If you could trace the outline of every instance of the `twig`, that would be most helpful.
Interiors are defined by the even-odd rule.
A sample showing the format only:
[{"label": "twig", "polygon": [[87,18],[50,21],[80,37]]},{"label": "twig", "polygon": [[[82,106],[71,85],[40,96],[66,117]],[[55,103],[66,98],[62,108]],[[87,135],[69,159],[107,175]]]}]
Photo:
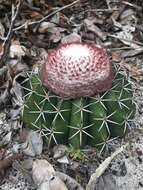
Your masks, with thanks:
[{"label": "twig", "polygon": [[120,10],[118,8],[114,9],[116,8],[112,9],[95,9],[85,10],[85,12],[106,12],[111,13],[115,11],[116,11]]},{"label": "twig", "polygon": [[96,183],[99,178],[105,171],[108,167],[111,162],[114,158],[116,156],[124,150],[128,145],[129,144],[127,144],[123,146],[114,152],[111,156],[107,158],[100,164],[95,173],[92,174],[88,183],[86,187],[86,190],[94,190],[95,188]]},{"label": "twig", "polygon": [[9,51],[10,43],[11,45],[11,40],[13,33],[13,29],[15,22],[16,19],[19,12],[20,7],[21,3],[21,0],[19,0],[17,6],[15,7],[13,3],[12,5],[12,9],[11,22],[9,30],[7,35],[2,45],[3,51],[3,53],[1,57],[0,64],[0,68],[4,65],[7,59],[7,55]]},{"label": "twig", "polygon": [[59,9],[54,11],[41,19],[37,21],[27,23],[27,22],[20,26],[13,29],[13,31],[17,31],[18,30],[26,28],[24,27],[32,26],[36,24],[40,24],[41,23],[52,16],[59,12],[72,6],[80,1],[81,0],[77,0],[63,7],[59,8]]},{"label": "twig", "polygon": [[124,4],[139,10],[142,10],[142,7],[137,6],[137,5],[126,1],[122,1],[122,4]]}]

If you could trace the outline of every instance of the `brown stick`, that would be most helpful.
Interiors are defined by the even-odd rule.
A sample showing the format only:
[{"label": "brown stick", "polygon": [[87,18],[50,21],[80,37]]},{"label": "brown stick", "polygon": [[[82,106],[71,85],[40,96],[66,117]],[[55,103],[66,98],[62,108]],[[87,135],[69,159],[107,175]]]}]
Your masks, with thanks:
[{"label": "brown stick", "polygon": [[26,27],[35,25],[36,24],[41,24],[41,23],[49,18],[59,12],[70,7],[71,7],[80,1],[81,0],[77,0],[69,4],[64,6],[65,7],[62,7],[57,10],[56,10],[42,18],[42,19],[32,22],[27,23],[27,22],[20,26],[13,29],[13,31],[15,31],[26,28]]},{"label": "brown stick", "polygon": [[22,0],[18,0],[18,3],[15,7],[13,3],[12,5],[12,9],[11,22],[9,30],[7,35],[2,45],[3,53],[0,60],[0,68],[2,68],[5,63],[7,59],[7,56],[9,52],[9,48],[11,44],[11,39],[13,35],[13,28],[17,17],[20,9],[21,1]]}]

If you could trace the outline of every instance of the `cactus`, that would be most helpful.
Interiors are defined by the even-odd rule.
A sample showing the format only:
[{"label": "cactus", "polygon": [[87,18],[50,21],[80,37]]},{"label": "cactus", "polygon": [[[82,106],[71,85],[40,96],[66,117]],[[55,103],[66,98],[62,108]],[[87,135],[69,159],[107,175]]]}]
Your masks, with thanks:
[{"label": "cactus", "polygon": [[22,113],[22,119],[27,126],[31,128],[40,132],[49,146],[53,146],[55,144],[70,144],[77,149],[86,145],[96,146],[101,143],[105,140],[111,137],[121,137],[125,135],[128,129],[128,125],[130,120],[134,117],[135,111],[135,105],[131,85],[128,81],[125,75],[124,75],[119,71],[115,70],[116,74],[114,76],[112,87],[108,90],[99,93],[95,96],[91,97],[80,97],[73,99],[63,99],[52,93],[47,87],[43,86],[38,74],[32,74],[28,76],[29,80],[23,86],[25,93],[25,101]]}]

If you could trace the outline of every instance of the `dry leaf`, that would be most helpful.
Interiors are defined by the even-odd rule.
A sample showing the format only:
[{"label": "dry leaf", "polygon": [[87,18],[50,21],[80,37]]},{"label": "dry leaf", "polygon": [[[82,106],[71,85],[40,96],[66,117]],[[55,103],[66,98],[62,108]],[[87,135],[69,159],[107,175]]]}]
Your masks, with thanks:
[{"label": "dry leaf", "polygon": [[13,80],[12,84],[12,88],[11,88],[10,92],[12,96],[12,100],[13,108],[17,107],[20,108],[23,104],[23,99],[22,95],[23,97],[21,86],[16,80],[16,76]]},{"label": "dry leaf", "polygon": [[51,31],[56,25],[52,23],[48,22],[42,22],[39,27],[38,29],[39,33],[45,33]]},{"label": "dry leaf", "polygon": [[34,160],[32,172],[33,174],[33,179],[35,183],[38,187],[37,190],[68,190],[64,183],[59,177],[55,175],[55,171],[52,165],[46,160],[38,160],[38,158],[35,162]]},{"label": "dry leaf", "polygon": [[128,57],[132,57],[142,53],[143,52],[143,48],[141,46],[140,48],[132,50],[127,51],[123,51],[122,54],[122,56],[123,58]]},{"label": "dry leaf", "polygon": [[76,190],[74,189],[81,190],[85,190],[83,188],[76,180],[69,176],[61,172],[58,172],[57,170],[56,175],[57,176],[66,184],[66,185],[68,189],[69,190]]},{"label": "dry leaf", "polygon": [[139,82],[139,81],[143,80],[143,69],[138,68],[137,66],[133,66],[131,65],[125,64],[126,69],[128,70],[132,78],[133,78]]},{"label": "dry leaf", "polygon": [[40,185],[37,190],[68,190],[64,183],[63,182],[59,177],[55,176],[52,177],[48,180],[45,181],[41,184]]},{"label": "dry leaf", "polygon": [[21,57],[21,56],[25,56],[26,48],[23,46],[21,46],[19,41],[17,40],[13,40],[10,47],[10,58]]},{"label": "dry leaf", "polygon": [[6,145],[10,143],[12,135],[12,131],[8,132],[2,139],[2,141],[0,141],[0,147]]},{"label": "dry leaf", "polygon": [[31,130],[29,131],[27,131],[27,137],[26,142],[24,142],[21,146],[21,147],[23,150],[24,154],[31,156],[41,155],[40,154],[42,153],[43,145],[43,141],[41,135],[35,131]]},{"label": "dry leaf", "polygon": [[56,159],[60,158],[66,155],[67,149],[68,148],[64,145],[60,144],[61,145],[55,145],[53,149],[53,157]]},{"label": "dry leaf", "polygon": [[3,105],[4,105],[9,102],[10,102],[11,96],[9,90],[10,86],[9,81],[8,81],[4,83],[2,87],[0,87],[0,109],[4,108],[3,107]]},{"label": "dry leaf", "polygon": [[103,32],[102,32],[100,28],[94,24],[94,21],[87,19],[84,20],[84,25],[86,28],[86,30],[92,32],[96,35],[102,40],[104,40],[102,41],[106,40],[106,34]]},{"label": "dry leaf", "polygon": [[45,179],[50,179],[55,173],[55,171],[53,167],[47,160],[42,160],[42,159],[40,160],[38,159],[33,162],[32,175],[34,181],[37,186],[38,186],[43,182],[47,180]]},{"label": "dry leaf", "polygon": [[71,33],[70,35],[66,35],[66,36],[62,38],[61,42],[63,43],[70,42],[81,42],[81,36],[76,33]]},{"label": "dry leaf", "polygon": [[14,77],[19,73],[21,72],[25,72],[29,70],[29,68],[27,64],[23,63],[22,63],[21,59],[17,59],[19,58],[15,59],[10,59],[9,62],[9,71],[11,76]]},{"label": "dry leaf", "polygon": [[113,51],[112,54],[112,61],[115,62],[120,62],[122,60],[121,53],[116,51]]},{"label": "dry leaf", "polygon": [[34,19],[42,14],[38,13],[40,12],[32,11],[30,15],[31,18]]},{"label": "dry leaf", "polygon": [[5,31],[5,29],[1,22],[0,23],[0,37],[4,37]]},{"label": "dry leaf", "polygon": [[2,66],[4,67],[0,68],[0,87],[3,85],[7,78],[7,74],[8,70],[7,66]]}]

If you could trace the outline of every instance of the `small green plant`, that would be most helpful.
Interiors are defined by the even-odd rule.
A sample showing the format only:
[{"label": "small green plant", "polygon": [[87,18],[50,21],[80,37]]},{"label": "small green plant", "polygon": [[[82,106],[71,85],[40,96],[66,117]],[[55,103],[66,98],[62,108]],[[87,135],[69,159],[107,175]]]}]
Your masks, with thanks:
[{"label": "small green plant", "polygon": [[78,159],[83,160],[85,156],[85,154],[80,148],[78,149],[75,148],[71,145],[70,144],[67,150],[68,155],[73,159],[75,159],[73,160],[77,159],[80,160]]},{"label": "small green plant", "polygon": [[120,71],[116,71],[116,72],[111,89],[104,92],[98,94],[94,97],[86,98],[80,98],[68,100],[65,100],[57,96],[50,91],[46,87],[42,85],[40,78],[38,74],[31,74],[26,82],[23,87],[25,92],[25,101],[22,113],[22,119],[26,125],[34,130],[39,131],[49,146],[53,146],[55,144],[71,144],[74,149],[79,149],[87,145],[96,146],[104,141],[110,137],[121,137],[125,135],[128,130],[129,125],[134,116],[135,112],[135,105],[131,85],[126,78]]}]

